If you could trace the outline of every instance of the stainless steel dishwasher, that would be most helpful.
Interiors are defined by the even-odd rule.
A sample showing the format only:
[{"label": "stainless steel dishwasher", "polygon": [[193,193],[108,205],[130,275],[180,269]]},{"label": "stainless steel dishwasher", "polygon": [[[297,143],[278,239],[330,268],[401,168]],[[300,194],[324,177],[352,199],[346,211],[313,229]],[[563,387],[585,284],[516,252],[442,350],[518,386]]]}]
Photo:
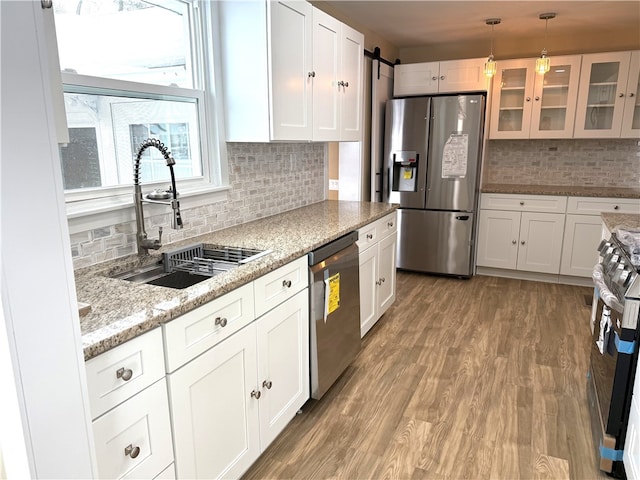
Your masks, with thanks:
[{"label": "stainless steel dishwasher", "polygon": [[360,327],[359,270],[358,249],[355,243],[358,238],[358,232],[352,232],[309,253],[310,277],[310,356],[311,398],[320,399],[355,358],[361,347]]}]

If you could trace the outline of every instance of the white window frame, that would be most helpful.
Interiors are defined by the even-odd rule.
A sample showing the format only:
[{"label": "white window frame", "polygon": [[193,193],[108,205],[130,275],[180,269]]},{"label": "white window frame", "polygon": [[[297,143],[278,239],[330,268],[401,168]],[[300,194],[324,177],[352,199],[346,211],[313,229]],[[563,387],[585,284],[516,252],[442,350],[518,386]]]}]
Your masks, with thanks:
[{"label": "white window frame", "polygon": [[[200,146],[202,162],[202,177],[179,180],[178,185],[182,209],[190,208],[225,200],[229,189],[228,168],[224,130],[222,95],[216,95],[222,91],[219,76],[214,74],[219,64],[218,33],[216,18],[217,2],[193,0],[182,0],[193,5],[193,14],[190,18],[192,32],[196,32],[201,41],[193,43],[192,55],[199,57],[196,63],[203,66],[196,74],[200,78],[194,78],[194,83],[201,88],[192,89],[134,82],[64,72],[60,74],[64,90],[80,93],[111,95],[170,100],[185,98],[196,99],[202,106],[198,107]],[[70,233],[135,220],[133,208],[133,186],[114,186],[64,192]],[[167,185],[165,181],[147,183],[141,178],[144,191]],[[149,215],[165,212],[163,208],[154,205],[145,205]],[[59,64],[51,67],[59,72]],[[55,24],[50,31],[55,34]],[[58,45],[53,37],[53,45]]]}]

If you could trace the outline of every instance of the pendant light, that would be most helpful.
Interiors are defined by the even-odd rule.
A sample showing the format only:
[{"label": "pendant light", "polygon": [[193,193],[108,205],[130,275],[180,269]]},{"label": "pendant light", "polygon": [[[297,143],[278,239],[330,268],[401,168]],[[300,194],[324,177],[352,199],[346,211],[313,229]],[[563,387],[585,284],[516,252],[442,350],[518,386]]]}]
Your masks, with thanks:
[{"label": "pendant light", "polygon": [[536,60],[536,64],[535,69],[537,73],[543,75],[550,70],[550,59],[547,55],[546,45],[547,43],[547,38],[548,20],[556,17],[556,13],[552,12],[547,13],[543,13],[539,15],[539,19],[545,20],[545,39],[543,49],[541,53],[541,57]]},{"label": "pendant light", "polygon": [[492,18],[486,20],[486,24],[491,25],[492,29],[491,36],[491,47],[490,54],[487,60],[484,65],[484,74],[489,78],[493,77],[497,70],[497,64],[494,59],[493,52],[493,34],[494,26],[501,23],[501,18]]}]

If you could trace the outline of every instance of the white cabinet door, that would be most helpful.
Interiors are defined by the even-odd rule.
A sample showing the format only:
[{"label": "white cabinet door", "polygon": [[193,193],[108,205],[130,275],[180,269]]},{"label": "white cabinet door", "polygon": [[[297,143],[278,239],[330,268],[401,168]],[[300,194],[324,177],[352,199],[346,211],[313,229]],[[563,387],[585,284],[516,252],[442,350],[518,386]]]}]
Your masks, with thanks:
[{"label": "white cabinet door", "polygon": [[269,312],[257,320],[258,384],[261,394],[259,401],[260,431],[261,450],[263,451],[284,428],[309,397],[309,309],[308,290],[305,289],[292,298]]},{"label": "white cabinet door", "polygon": [[310,140],[312,136],[312,98],[313,79],[309,74],[312,70],[312,34],[313,26],[312,15],[313,7],[309,3],[302,1],[281,1],[269,2],[270,14],[270,46],[269,50],[271,70],[271,79],[270,88],[272,113],[271,134],[273,140]]},{"label": "white cabinet door", "polygon": [[479,218],[478,244],[477,247],[477,265],[480,266],[509,269],[515,269],[517,260],[520,222],[521,213],[513,211],[485,210],[481,210]]},{"label": "white cabinet door", "polygon": [[559,273],[564,226],[564,214],[557,214],[522,212],[517,263],[518,270],[555,274]]},{"label": "white cabinet door", "polygon": [[348,26],[342,23],[341,45],[339,89],[340,93],[340,141],[360,141],[362,136],[363,88],[364,54],[364,35]]},{"label": "white cabinet door", "polygon": [[628,77],[623,117],[622,124],[621,137],[626,138],[636,138],[640,137],[640,51],[635,51],[631,53],[631,59]]},{"label": "white cabinet door", "polygon": [[529,138],[572,138],[573,135],[578,89],[581,61],[582,57],[578,55],[572,56],[551,57],[551,70],[543,76],[535,75],[532,115],[529,134]]},{"label": "white cabinet door", "polygon": [[498,62],[498,71],[493,81],[490,122],[490,139],[518,139],[529,138],[530,123],[533,104],[532,100],[535,77],[535,59],[518,59]]},{"label": "white cabinet door", "polygon": [[319,141],[339,139],[340,132],[339,117],[339,97],[341,93],[338,86],[340,67],[341,29],[341,22],[318,9],[314,7],[313,15],[313,139]]},{"label": "white cabinet door", "polygon": [[249,325],[201,355],[169,376],[169,388],[173,417],[176,470],[178,478],[204,479],[239,477],[260,454],[259,436],[258,401],[252,393],[257,391],[256,366],[256,323]]},{"label": "white cabinet door", "polygon": [[560,274],[587,277],[591,277],[594,265],[598,262],[598,253],[596,249],[600,243],[602,228],[602,220],[600,216],[594,215],[579,215],[567,214],[566,217]]},{"label": "white cabinet door", "polygon": [[361,250],[359,254],[359,269],[360,303],[361,331],[362,338],[368,332],[378,319],[377,314],[377,299],[376,295],[378,276],[378,250],[377,245],[373,245],[365,250]]},{"label": "white cabinet door", "polygon": [[420,95],[438,92],[439,62],[429,62],[427,63],[402,64],[394,66],[394,96],[399,97],[399,96]]},{"label": "white cabinet door", "polygon": [[575,138],[611,138],[620,137],[627,86],[631,52],[612,52],[604,53],[583,55],[574,134]]},{"label": "white cabinet door", "polygon": [[439,93],[474,91],[486,91],[490,81],[484,74],[484,64],[487,58],[470,59],[447,61],[440,62],[439,67],[439,80],[438,89]]},{"label": "white cabinet door", "polygon": [[379,260],[378,264],[379,270],[379,284],[377,292],[378,302],[378,317],[382,316],[395,300],[396,296],[396,246],[397,242],[395,233],[381,240],[378,246],[378,250]]}]

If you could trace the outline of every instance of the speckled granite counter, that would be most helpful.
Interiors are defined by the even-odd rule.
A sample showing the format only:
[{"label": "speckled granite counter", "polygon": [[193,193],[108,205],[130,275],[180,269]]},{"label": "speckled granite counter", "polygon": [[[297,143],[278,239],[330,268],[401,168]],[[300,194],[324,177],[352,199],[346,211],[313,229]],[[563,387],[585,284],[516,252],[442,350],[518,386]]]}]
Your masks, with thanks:
[{"label": "speckled granite counter", "polygon": [[481,188],[482,193],[524,194],[537,195],[555,195],[568,196],[591,197],[624,198],[640,198],[640,188],[627,188],[572,186],[552,185],[528,185],[506,184],[484,184]]},{"label": "speckled granite counter", "polygon": [[[263,275],[343,235],[392,212],[397,206],[379,203],[359,202],[325,201],[316,204],[169,245],[158,251],[141,259],[136,255],[77,270],[75,274],[78,301],[91,304],[91,312],[80,318],[85,361],[124,342],[156,327]],[[109,278],[113,274],[158,261],[162,252],[198,242],[209,244],[273,250],[268,255],[185,289],[179,290]]]},{"label": "speckled granite counter", "polygon": [[604,224],[611,233],[614,229],[619,226],[623,226],[634,229],[640,230],[640,214],[629,214],[607,213],[602,213],[601,216]]}]

